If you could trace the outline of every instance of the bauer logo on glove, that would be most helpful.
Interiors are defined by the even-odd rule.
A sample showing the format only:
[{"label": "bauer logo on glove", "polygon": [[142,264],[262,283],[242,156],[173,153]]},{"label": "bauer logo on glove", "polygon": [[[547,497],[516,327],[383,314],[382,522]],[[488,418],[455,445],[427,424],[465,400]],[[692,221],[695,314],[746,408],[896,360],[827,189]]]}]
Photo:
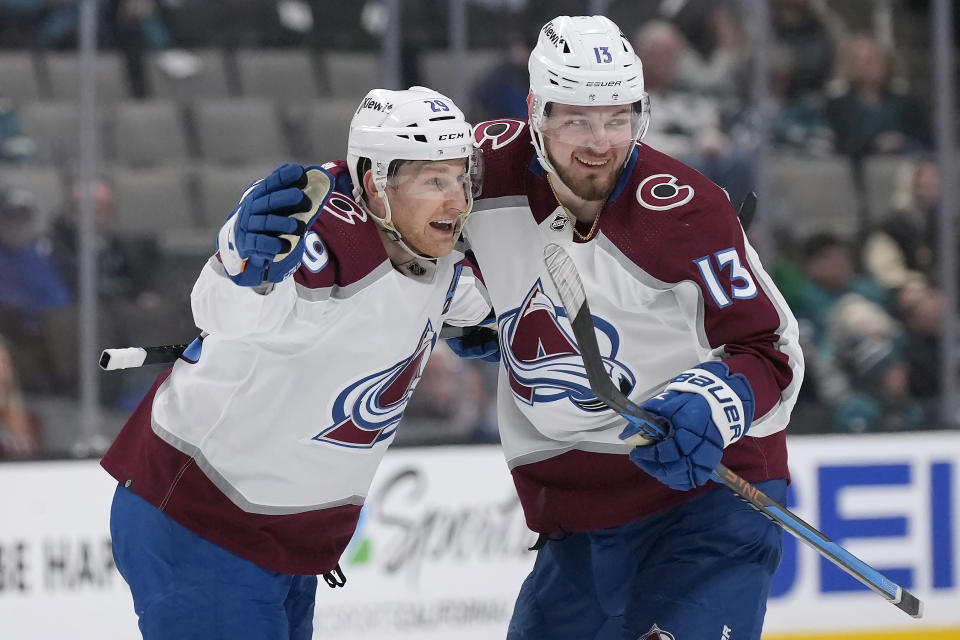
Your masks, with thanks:
[{"label": "bauer logo on glove", "polygon": [[[663,393],[644,402],[640,407],[662,421],[667,436],[658,442],[634,447],[630,453],[630,459],[639,467],[673,489],[688,490],[706,483],[721,460],[724,448],[737,441],[747,433],[753,417],[755,401],[752,389],[743,374],[731,373],[726,364],[719,362],[706,362],[679,374],[669,382]],[[644,432],[645,425],[628,420],[628,425],[620,435],[621,439],[633,442],[632,438]]]},{"label": "bauer logo on glove", "polygon": [[238,285],[252,287],[258,286],[266,282],[279,283],[294,272],[300,264],[304,248],[303,238],[332,193],[333,181],[329,173],[320,167],[304,168],[296,164],[286,162],[247,190],[234,213],[223,226],[218,237],[219,256],[228,276]]}]

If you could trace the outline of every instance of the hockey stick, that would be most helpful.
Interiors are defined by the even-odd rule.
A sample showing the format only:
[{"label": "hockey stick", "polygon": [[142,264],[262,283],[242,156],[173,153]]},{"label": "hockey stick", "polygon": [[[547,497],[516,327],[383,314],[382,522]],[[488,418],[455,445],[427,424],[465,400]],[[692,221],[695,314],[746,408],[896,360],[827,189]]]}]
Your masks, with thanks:
[{"label": "hockey stick", "polygon": [[[573,330],[584,364],[591,389],[597,398],[634,423],[639,422],[649,432],[644,436],[633,436],[626,443],[641,446],[662,439],[666,434],[663,419],[647,412],[631,401],[614,385],[604,364],[597,341],[591,313],[587,303],[585,291],[575,265],[567,253],[558,245],[548,244],[544,251],[544,261],[549,274],[557,289]],[[923,606],[920,600],[830,539],[722,464],[718,464],[712,478],[727,487],[777,524],[868,587],[914,618],[921,618]]]},{"label": "hockey stick", "polygon": [[749,229],[755,216],[757,204],[757,197],[756,193],[751,191],[744,199],[741,204],[737,213],[737,217],[739,218],[742,228],[745,230]]},{"label": "hockey stick", "polygon": [[153,364],[166,364],[175,362],[190,344],[186,343],[157,346],[117,348],[109,348],[102,351],[99,361],[100,368],[104,370],[114,370],[138,367]]},{"label": "hockey stick", "polygon": [[[107,371],[139,367],[154,364],[169,364],[175,362],[191,343],[154,346],[143,346],[103,349],[99,361],[100,368]],[[480,343],[490,339],[490,335],[496,333],[495,325],[479,325],[475,327],[463,327],[444,324],[438,336],[443,339],[458,337],[464,337],[467,342]]]}]

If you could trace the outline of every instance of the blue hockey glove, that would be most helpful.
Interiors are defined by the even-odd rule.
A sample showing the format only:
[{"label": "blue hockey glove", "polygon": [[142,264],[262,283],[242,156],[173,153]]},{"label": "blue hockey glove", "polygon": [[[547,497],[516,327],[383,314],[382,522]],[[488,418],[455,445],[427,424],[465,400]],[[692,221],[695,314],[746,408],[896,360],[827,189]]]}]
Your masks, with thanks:
[{"label": "blue hockey glove", "polygon": [[334,183],[328,171],[318,167],[304,168],[297,164],[285,163],[250,188],[241,200],[237,208],[222,228],[218,237],[218,244],[221,260],[229,277],[238,285],[254,287],[266,282],[278,283],[294,272],[301,262],[304,247],[303,237],[329,198]]},{"label": "blue hockey glove", "polygon": [[473,327],[465,331],[463,335],[446,339],[448,346],[460,357],[468,359],[479,359],[491,362],[500,362],[500,353],[498,336],[497,331],[483,327]]},{"label": "blue hockey glove", "polygon": [[[635,447],[630,453],[630,459],[639,467],[673,489],[688,490],[706,483],[721,460],[724,448],[743,437],[752,423],[755,402],[751,387],[743,374],[730,374],[728,367],[720,362],[706,362],[680,374],[669,383],[664,392],[640,405],[646,411],[663,418],[669,430],[665,438],[653,444]],[[644,433],[643,425],[630,423],[620,435],[621,440]]]}]

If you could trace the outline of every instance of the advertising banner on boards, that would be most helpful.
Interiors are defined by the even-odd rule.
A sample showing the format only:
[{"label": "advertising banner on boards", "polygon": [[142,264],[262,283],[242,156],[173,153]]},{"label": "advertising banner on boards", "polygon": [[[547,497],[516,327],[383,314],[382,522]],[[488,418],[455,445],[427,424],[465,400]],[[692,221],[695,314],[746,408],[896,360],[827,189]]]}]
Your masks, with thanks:
[{"label": "advertising banner on boards", "polygon": [[[960,617],[957,557],[960,547],[960,434],[942,433],[800,437],[790,438],[791,510],[926,602],[925,618],[914,621],[790,537],[784,536],[784,557],[772,590],[764,638],[960,638]],[[391,449],[377,475],[357,532],[341,562],[348,581],[343,589],[319,588],[315,623],[317,638],[397,639],[502,639],[518,588],[532,565],[534,535],[527,530],[502,454],[496,446]],[[0,469],[0,638],[137,638],[138,634],[129,591],[113,566],[107,520],[114,482],[94,461],[3,463]]]}]

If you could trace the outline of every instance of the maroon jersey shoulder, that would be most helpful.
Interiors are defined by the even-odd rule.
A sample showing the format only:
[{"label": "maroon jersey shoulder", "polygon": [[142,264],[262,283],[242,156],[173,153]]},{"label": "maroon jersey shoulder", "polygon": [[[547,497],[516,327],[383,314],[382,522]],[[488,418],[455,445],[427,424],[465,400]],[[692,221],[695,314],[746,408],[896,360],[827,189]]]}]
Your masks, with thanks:
[{"label": "maroon jersey shoulder", "polygon": [[731,247],[743,252],[742,232],[734,209],[725,191],[697,171],[677,160],[645,145],[638,147],[638,159],[621,192],[608,203],[601,222],[601,230],[626,256],[653,276],[668,283],[688,279],[695,260]]},{"label": "maroon jersey shoulder", "polygon": [[483,185],[479,200],[515,195],[524,195],[526,177],[529,173],[527,169],[534,153],[526,123],[519,120],[506,118],[481,122],[474,127],[475,146],[479,149],[483,164]]},{"label": "maroon jersey shoulder", "polygon": [[294,277],[299,284],[311,288],[321,288],[350,285],[365,277],[387,258],[376,223],[366,211],[357,204],[351,191],[352,187],[346,163],[341,160],[322,165],[334,178],[336,187],[323,210],[316,219],[307,236],[303,262]]}]

